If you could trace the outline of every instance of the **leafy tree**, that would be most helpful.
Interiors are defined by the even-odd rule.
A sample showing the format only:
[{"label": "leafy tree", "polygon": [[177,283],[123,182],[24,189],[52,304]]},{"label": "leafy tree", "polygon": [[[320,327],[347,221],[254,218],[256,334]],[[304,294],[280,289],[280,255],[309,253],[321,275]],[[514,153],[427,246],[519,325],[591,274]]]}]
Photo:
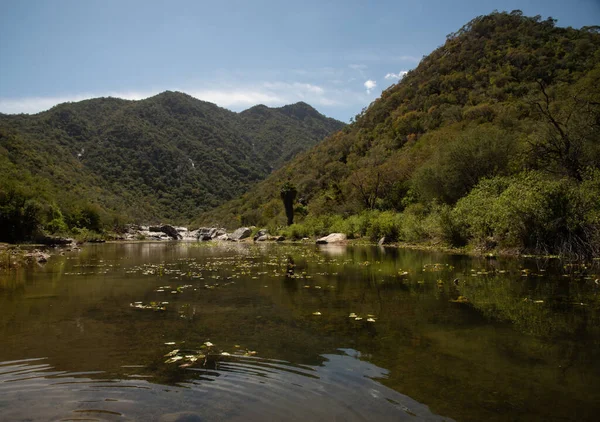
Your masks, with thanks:
[{"label": "leafy tree", "polygon": [[295,186],[289,181],[281,187],[280,192],[280,196],[283,202],[287,219],[287,225],[289,226],[293,224],[294,216],[294,204],[297,194],[297,190]]}]

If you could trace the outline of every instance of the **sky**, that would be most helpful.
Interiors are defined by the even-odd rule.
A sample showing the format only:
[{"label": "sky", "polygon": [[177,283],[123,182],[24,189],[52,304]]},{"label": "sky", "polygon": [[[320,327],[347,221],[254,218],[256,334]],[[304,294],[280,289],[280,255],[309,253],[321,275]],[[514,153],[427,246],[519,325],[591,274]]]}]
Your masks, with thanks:
[{"label": "sky", "polygon": [[600,25],[600,0],[345,0],[262,1],[196,0],[0,0],[0,113],[38,113],[62,102],[109,96],[136,100],[150,97],[166,90],[181,91],[231,110],[240,111],[259,104],[276,107],[304,100],[325,115],[347,122],[380,95],[382,91],[400,79],[405,72],[416,67],[421,58],[443,44],[448,34],[456,31],[473,18],[494,11],[522,10],[526,16],[555,17],[558,26]]}]

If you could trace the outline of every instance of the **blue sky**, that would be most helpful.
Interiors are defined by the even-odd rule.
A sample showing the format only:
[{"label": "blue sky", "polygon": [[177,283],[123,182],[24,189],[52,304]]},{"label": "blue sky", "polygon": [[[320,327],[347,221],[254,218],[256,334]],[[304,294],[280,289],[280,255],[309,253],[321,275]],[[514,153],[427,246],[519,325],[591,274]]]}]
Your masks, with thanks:
[{"label": "blue sky", "polygon": [[444,43],[446,35],[457,30],[474,17],[492,12],[519,9],[526,15],[553,16],[560,26],[600,25],[600,0],[479,0],[311,1],[254,1],[50,0],[0,0],[0,113],[36,113],[59,103],[101,96],[141,99],[166,90],[178,90],[237,112],[257,104],[277,106],[304,100],[323,113],[346,122],[377,97],[406,71],[417,66],[419,59]]}]

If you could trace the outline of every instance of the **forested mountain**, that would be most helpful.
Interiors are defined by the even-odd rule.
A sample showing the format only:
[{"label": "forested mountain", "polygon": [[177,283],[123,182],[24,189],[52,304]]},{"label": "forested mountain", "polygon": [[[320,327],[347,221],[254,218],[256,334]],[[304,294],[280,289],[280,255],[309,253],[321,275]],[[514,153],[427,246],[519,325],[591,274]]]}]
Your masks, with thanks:
[{"label": "forested mountain", "polygon": [[325,117],[304,102],[277,108],[257,106],[241,113],[235,113],[179,92],[165,92],[154,97],[139,101],[104,98],[61,104],[48,111],[33,115],[0,115],[0,207],[9,203],[10,192],[18,191],[23,201],[30,199],[63,214],[75,215],[83,209],[94,209],[104,220],[189,222],[192,217],[225,201],[238,196],[294,155],[311,147],[328,135],[344,126],[341,122]]},{"label": "forested mountain", "polygon": [[554,20],[523,16],[520,11],[479,16],[446,38],[446,42],[360,113],[350,125],[286,165],[242,197],[199,217],[198,222],[220,222],[277,227],[285,226],[286,219],[280,197],[280,189],[296,189],[295,223],[286,230],[292,236],[318,235],[331,231],[344,231],[350,236],[371,236],[374,240],[386,234],[388,240],[455,245],[469,244],[489,248],[500,247],[524,250],[597,253],[600,242],[600,27],[558,28]]}]

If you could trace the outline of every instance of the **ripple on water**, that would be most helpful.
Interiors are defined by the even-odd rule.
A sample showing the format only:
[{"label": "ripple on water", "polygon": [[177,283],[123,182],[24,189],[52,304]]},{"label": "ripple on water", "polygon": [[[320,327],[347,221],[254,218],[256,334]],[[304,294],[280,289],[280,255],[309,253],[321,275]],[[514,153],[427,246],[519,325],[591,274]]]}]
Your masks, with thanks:
[{"label": "ripple on water", "polygon": [[[102,420],[106,421],[127,420],[156,420],[164,422],[174,422],[215,420],[244,421],[283,420],[287,421],[302,420],[387,421],[416,420],[435,421],[447,420],[431,413],[427,407],[378,383],[375,379],[385,377],[385,370],[345,353],[324,355],[325,363],[321,366],[296,365],[284,361],[250,357],[227,357],[214,369],[186,368],[186,381],[174,387],[153,383],[143,379],[103,379],[101,372],[72,372],[58,371],[43,359],[33,359],[0,363],[0,409],[5,420]],[[130,366],[142,370],[137,364]]]}]

